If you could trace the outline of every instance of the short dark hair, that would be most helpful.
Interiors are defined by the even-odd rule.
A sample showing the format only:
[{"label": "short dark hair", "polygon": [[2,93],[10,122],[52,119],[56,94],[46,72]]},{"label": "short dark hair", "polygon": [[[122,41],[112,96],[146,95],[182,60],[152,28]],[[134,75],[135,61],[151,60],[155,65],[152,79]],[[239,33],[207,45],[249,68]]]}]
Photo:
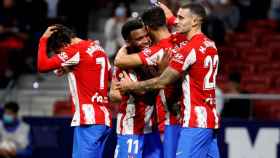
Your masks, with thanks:
[{"label": "short dark hair", "polygon": [[4,110],[9,110],[15,113],[18,113],[19,109],[19,105],[15,102],[12,101],[5,103],[4,108]]},{"label": "short dark hair", "polygon": [[189,3],[184,5],[180,8],[184,9],[188,9],[194,14],[200,17],[201,17],[203,23],[205,21],[207,16],[205,8],[200,4],[198,3]]},{"label": "short dark hair", "polygon": [[130,33],[135,30],[138,29],[140,29],[144,27],[144,26],[143,22],[139,19],[134,19],[127,21],[123,26],[121,32],[122,36],[124,40],[128,40],[129,39],[131,34]]},{"label": "short dark hair", "polygon": [[71,39],[76,37],[76,35],[73,30],[63,25],[59,24],[55,24],[56,28],[55,27],[56,32],[53,33],[49,38],[47,44],[48,51],[56,51],[61,48],[65,46],[66,45],[71,43]]},{"label": "short dark hair", "polygon": [[158,7],[154,7],[146,11],[142,14],[142,19],[145,25],[150,27],[154,29],[157,29],[155,28],[166,26],[166,17],[164,12],[162,8]]}]

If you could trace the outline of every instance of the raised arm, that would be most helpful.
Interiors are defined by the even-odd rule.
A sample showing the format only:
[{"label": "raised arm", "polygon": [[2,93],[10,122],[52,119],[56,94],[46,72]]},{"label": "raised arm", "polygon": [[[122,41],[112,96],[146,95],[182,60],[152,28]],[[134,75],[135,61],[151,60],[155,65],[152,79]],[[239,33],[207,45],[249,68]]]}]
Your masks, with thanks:
[{"label": "raised arm", "polygon": [[61,63],[59,58],[56,56],[49,58],[48,59],[47,52],[47,41],[51,34],[55,32],[55,26],[51,26],[49,27],[48,27],[44,34],[42,36],[39,43],[38,54],[38,60],[37,67],[39,72],[46,72],[48,71],[57,69],[61,67]]},{"label": "raised arm", "polygon": [[128,54],[127,50],[127,46],[122,46],[124,47],[120,48],[115,58],[114,65],[118,66],[116,67],[125,68],[131,68],[135,67],[140,66],[142,65],[142,61],[138,54],[136,53],[132,54]]}]

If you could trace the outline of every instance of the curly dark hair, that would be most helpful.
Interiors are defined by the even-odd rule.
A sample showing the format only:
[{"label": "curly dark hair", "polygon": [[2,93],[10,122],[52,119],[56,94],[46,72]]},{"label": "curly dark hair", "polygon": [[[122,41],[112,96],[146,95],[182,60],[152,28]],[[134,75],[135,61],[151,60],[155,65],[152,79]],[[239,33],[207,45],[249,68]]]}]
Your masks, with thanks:
[{"label": "curly dark hair", "polygon": [[144,27],[144,26],[143,22],[140,19],[136,18],[138,19],[133,19],[126,22],[123,26],[121,32],[122,36],[124,40],[127,40],[131,38],[130,35],[131,32],[137,29],[140,29]]},{"label": "curly dark hair", "polygon": [[66,45],[71,43],[71,39],[77,37],[73,30],[63,25],[59,24],[55,24],[56,28],[53,30],[57,30],[48,38],[47,47],[48,51],[51,51],[56,52],[60,49],[62,48]]}]

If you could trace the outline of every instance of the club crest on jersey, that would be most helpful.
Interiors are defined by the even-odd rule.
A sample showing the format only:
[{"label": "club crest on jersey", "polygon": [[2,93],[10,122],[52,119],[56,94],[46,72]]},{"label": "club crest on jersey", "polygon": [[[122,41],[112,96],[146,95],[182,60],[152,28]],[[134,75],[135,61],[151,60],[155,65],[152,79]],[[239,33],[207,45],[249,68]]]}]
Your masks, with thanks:
[{"label": "club crest on jersey", "polygon": [[69,57],[68,56],[66,52],[60,52],[62,53],[58,54],[58,56],[61,60],[65,61],[68,60]]},{"label": "club crest on jersey", "polygon": [[151,49],[147,48],[146,47],[143,51],[145,55],[146,56],[150,56],[152,52],[151,53]]},{"label": "club crest on jersey", "polygon": [[177,53],[173,56],[172,60],[173,60],[179,63],[183,64],[184,63],[183,59],[184,59],[183,55],[179,53]]}]

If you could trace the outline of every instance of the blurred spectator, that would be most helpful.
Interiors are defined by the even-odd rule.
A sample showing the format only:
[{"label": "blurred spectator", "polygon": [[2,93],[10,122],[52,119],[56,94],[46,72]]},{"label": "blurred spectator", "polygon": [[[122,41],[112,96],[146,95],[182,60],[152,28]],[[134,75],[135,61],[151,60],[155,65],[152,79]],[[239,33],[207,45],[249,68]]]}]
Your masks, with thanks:
[{"label": "blurred spectator", "polygon": [[[224,107],[222,111],[222,117],[225,118],[232,118],[249,119],[251,110],[251,101],[248,99],[227,99],[229,100],[225,100]],[[247,93],[246,91],[242,91],[240,87],[240,80],[241,82],[240,74],[238,73],[231,73],[229,76],[228,88],[228,92],[226,93],[235,94],[242,94]]]},{"label": "blurred spectator", "polygon": [[269,15],[270,19],[276,20],[280,21],[280,0],[272,0],[271,2],[270,11]]},{"label": "blurred spectator", "polygon": [[6,62],[6,64],[3,64],[4,70],[4,75],[0,79],[2,81],[4,81],[4,85],[0,84],[1,88],[5,87],[11,79],[15,79],[23,72],[24,66],[25,57],[22,52],[24,49],[29,36],[28,32],[30,28],[29,20],[27,20],[26,15],[22,7],[23,3],[22,1],[10,0],[2,0],[0,4],[0,38],[1,58],[1,62]]},{"label": "blurred spectator", "polygon": [[[86,39],[87,38],[88,28],[89,13],[92,6],[92,1],[90,0],[83,0],[82,2],[75,0],[59,0],[57,4],[57,15],[60,17],[58,17],[63,23],[68,25],[72,27],[79,37]],[[83,9],[78,9],[78,8],[82,8]]]},{"label": "blurred spectator", "polygon": [[220,0],[220,4],[219,2],[215,7],[214,5],[211,15],[212,16],[216,17],[222,21],[224,25],[226,31],[228,32],[232,32],[237,28],[239,24],[240,14],[239,8],[234,4],[233,0]]},{"label": "blurred spectator", "polygon": [[[1,41],[8,38],[12,36],[14,37],[21,38],[26,38],[26,34],[25,32],[27,28],[26,29],[26,24],[24,20],[24,18],[21,14],[21,10],[18,5],[17,5],[15,0],[2,0],[0,6],[0,39]],[[22,47],[22,45],[18,44],[19,45],[14,45],[14,47]]]},{"label": "blurred spectator", "polygon": [[104,32],[105,36],[105,49],[111,61],[112,61],[118,49],[125,44],[125,42],[122,37],[121,33],[121,29],[123,25],[127,20],[128,17],[127,12],[127,8],[126,8],[122,5],[121,5],[117,7],[114,12],[114,15],[106,21],[105,26]]},{"label": "blurred spectator", "polygon": [[267,19],[268,17],[268,15],[271,3],[271,0],[251,0],[251,18],[254,19]]},{"label": "blurred spectator", "polygon": [[30,126],[22,121],[18,116],[19,107],[17,103],[13,102],[9,102],[4,105],[4,108],[3,121],[0,122],[0,157],[3,158],[25,158],[30,157],[32,153],[30,137]]}]

